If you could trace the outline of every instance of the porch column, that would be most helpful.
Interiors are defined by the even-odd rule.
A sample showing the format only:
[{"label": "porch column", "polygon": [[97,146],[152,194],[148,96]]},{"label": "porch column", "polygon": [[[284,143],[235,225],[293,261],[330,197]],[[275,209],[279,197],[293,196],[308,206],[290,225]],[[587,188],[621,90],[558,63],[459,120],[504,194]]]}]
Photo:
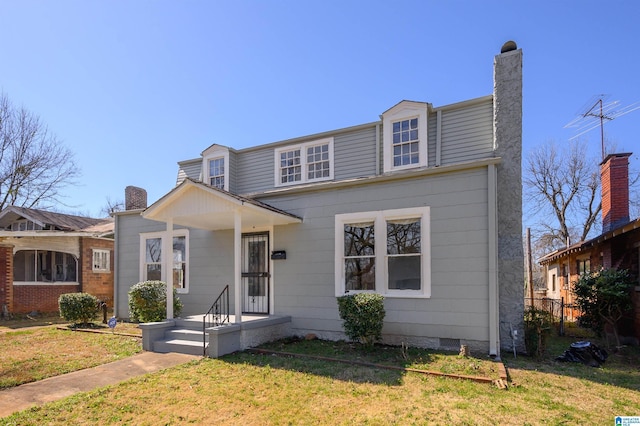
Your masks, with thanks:
[{"label": "porch column", "polygon": [[241,273],[241,268],[242,250],[241,243],[242,223],[241,214],[238,208],[234,212],[234,291],[235,295],[234,299],[235,319],[237,323],[242,323],[242,296]]},{"label": "porch column", "polygon": [[166,234],[166,238],[162,239],[162,264],[161,274],[162,280],[164,280],[166,284],[166,301],[167,305],[166,307],[167,319],[173,319],[174,312],[173,311],[173,231],[173,222],[170,218],[166,223],[167,227]]}]

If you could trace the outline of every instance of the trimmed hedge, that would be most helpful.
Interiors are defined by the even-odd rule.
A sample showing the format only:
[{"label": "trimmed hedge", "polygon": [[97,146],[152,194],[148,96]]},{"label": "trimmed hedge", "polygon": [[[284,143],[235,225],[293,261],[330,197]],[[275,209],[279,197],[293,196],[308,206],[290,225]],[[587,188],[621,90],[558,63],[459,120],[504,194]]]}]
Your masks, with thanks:
[{"label": "trimmed hedge", "polygon": [[376,341],[381,339],[384,318],[386,313],[384,309],[384,296],[372,293],[357,293],[357,294],[341,296],[337,298],[338,307],[340,316],[343,321],[343,327],[347,336],[351,339],[362,343],[368,346],[372,346]]},{"label": "trimmed hedge", "polygon": [[[128,293],[128,300],[130,320],[141,322],[157,322],[166,319],[166,305],[167,301],[166,294],[166,283],[162,281],[143,281],[132,286]],[[177,316],[182,312],[183,304],[177,296],[176,289],[173,289],[173,305],[174,315]]]},{"label": "trimmed hedge", "polygon": [[59,296],[58,302],[60,315],[63,319],[77,323],[88,324],[94,319],[95,319],[98,313],[98,299],[93,295],[86,293],[67,293]]}]

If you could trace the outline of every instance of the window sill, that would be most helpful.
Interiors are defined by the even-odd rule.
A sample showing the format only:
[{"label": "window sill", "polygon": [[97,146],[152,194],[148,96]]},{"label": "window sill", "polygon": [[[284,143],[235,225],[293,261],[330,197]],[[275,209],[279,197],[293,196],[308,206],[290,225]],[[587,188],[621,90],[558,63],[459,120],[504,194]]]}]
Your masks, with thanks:
[{"label": "window sill", "polygon": [[41,281],[14,281],[12,285],[19,286],[46,286],[55,285],[76,286],[80,284],[80,283],[76,281],[72,282],[60,281],[49,282]]}]

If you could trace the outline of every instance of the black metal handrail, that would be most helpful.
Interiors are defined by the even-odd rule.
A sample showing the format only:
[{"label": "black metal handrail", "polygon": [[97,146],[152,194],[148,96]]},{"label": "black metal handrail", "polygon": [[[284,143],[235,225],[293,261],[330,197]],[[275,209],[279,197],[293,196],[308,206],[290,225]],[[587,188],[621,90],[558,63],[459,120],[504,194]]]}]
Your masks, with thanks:
[{"label": "black metal handrail", "polygon": [[206,329],[213,326],[217,326],[230,322],[229,307],[229,285],[226,285],[220,294],[203,317],[203,356],[206,356]]}]

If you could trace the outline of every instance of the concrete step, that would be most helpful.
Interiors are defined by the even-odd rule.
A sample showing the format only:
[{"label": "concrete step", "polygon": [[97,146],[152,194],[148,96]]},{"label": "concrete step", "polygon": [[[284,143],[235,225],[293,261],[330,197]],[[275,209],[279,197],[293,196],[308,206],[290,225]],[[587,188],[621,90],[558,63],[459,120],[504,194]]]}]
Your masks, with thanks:
[{"label": "concrete step", "polygon": [[207,342],[209,335],[204,333],[200,330],[196,330],[184,328],[173,328],[165,331],[163,340],[186,340],[198,342],[202,343],[204,337]]},{"label": "concrete step", "polygon": [[172,352],[195,355],[203,355],[203,345],[202,341],[198,342],[190,340],[173,339],[157,340],[153,344],[153,352],[166,353]]}]

